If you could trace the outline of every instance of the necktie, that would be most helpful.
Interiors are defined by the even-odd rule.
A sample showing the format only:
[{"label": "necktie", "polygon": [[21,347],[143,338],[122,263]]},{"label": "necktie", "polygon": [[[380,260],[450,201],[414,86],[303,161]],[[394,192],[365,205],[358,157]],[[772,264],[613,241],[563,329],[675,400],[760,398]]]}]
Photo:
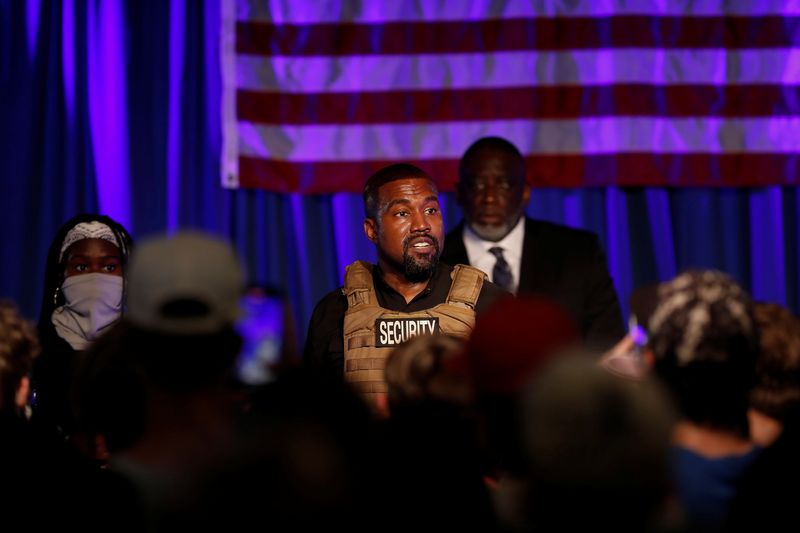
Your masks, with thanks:
[{"label": "necktie", "polygon": [[488,250],[496,257],[496,262],[492,274],[493,282],[502,287],[510,292],[513,292],[513,278],[510,267],[503,255],[503,249],[500,247],[493,247]]}]

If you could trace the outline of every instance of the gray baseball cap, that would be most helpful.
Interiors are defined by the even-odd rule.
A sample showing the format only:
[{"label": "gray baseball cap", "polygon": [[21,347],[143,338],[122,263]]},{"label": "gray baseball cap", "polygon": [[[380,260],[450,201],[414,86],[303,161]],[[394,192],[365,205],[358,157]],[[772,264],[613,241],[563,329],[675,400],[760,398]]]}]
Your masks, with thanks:
[{"label": "gray baseball cap", "polygon": [[127,316],[130,322],[143,329],[177,335],[198,335],[215,333],[232,324],[241,315],[240,298],[244,289],[244,275],[242,267],[232,246],[224,240],[199,231],[183,230],[172,235],[153,237],[143,240],[133,253],[128,271]]}]

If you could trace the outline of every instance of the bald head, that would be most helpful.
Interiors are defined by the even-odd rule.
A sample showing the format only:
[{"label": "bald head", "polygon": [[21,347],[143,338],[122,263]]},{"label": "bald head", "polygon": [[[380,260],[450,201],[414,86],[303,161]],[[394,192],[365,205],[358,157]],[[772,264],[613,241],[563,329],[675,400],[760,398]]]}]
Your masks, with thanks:
[{"label": "bald head", "polygon": [[515,170],[524,181],[525,175],[524,159],[518,148],[508,140],[501,137],[493,136],[487,136],[479,139],[469,146],[462,156],[459,167],[459,173],[460,181],[469,176],[476,159],[480,159],[483,152],[491,151],[506,154],[514,162]]}]

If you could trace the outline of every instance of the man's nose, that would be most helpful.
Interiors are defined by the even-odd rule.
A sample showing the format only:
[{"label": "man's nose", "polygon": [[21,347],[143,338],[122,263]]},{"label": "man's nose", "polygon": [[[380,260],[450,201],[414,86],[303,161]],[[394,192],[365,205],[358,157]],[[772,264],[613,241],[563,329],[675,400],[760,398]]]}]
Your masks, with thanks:
[{"label": "man's nose", "polygon": [[483,203],[491,204],[496,202],[498,198],[498,188],[494,182],[488,182],[482,192],[482,199]]},{"label": "man's nose", "polygon": [[412,219],[411,232],[424,231],[430,231],[431,226],[428,219],[423,211],[415,211]]}]

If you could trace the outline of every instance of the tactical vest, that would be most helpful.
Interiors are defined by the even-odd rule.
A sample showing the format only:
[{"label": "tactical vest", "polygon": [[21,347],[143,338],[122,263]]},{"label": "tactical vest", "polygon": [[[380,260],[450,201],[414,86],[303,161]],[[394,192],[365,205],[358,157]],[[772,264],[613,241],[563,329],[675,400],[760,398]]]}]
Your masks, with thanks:
[{"label": "tactical vest", "polygon": [[362,261],[357,261],[346,268],[344,291],[348,306],[344,320],[344,376],[372,406],[386,395],[387,387],[384,376],[385,360],[396,345],[413,336],[430,333],[438,333],[467,338],[474,327],[475,319],[475,307],[486,275],[478,269],[465,265],[456,265],[451,273],[451,286],[445,302],[426,310],[409,313],[388,310],[379,306],[373,283],[372,265]]}]

